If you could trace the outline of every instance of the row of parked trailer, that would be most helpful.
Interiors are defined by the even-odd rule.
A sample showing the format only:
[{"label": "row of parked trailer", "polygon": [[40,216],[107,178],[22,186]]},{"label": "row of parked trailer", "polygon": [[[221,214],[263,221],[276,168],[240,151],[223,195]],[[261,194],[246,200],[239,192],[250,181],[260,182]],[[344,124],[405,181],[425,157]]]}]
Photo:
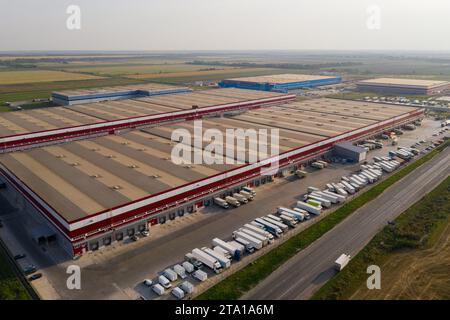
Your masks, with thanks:
[{"label": "row of parked trailer", "polygon": [[232,194],[232,196],[226,196],[224,199],[219,197],[214,198],[214,203],[219,206],[223,208],[227,209],[231,207],[238,207],[242,204],[245,204],[253,200],[256,194],[256,193],[252,188],[248,187],[243,187],[240,191]]},{"label": "row of parked trailer", "polygon": [[[257,218],[233,232],[231,241],[227,241],[217,238],[212,239],[212,247],[195,248],[185,255],[185,262],[166,269],[158,276],[156,283],[150,280],[145,280],[144,284],[152,289],[157,295],[162,295],[172,288],[172,284],[180,279],[185,280],[171,290],[172,295],[179,299],[183,298],[194,291],[194,284],[184,279],[189,275],[201,282],[208,279],[208,273],[201,269],[205,266],[215,273],[220,273],[231,266],[232,260],[239,261],[245,253],[250,254],[274,242],[275,238],[279,238],[291,228],[295,228],[297,224],[310,219],[312,215],[320,215],[323,210],[329,208],[334,204],[340,204],[346,201],[347,197],[355,193],[366,186],[375,182],[380,179],[384,172],[390,173],[397,169],[405,159],[403,157],[408,159],[420,153],[414,148],[398,147],[397,151],[389,153],[389,157],[374,157],[374,163],[361,165],[360,171],[341,177],[341,181],[337,183],[328,183],[323,191],[315,187],[308,187],[308,192],[304,197],[303,201],[298,201],[293,208],[278,207],[276,213]],[[235,200],[215,198],[214,201],[219,205],[227,209],[230,205],[237,206],[252,200],[256,193],[253,189],[246,187],[239,192],[246,200],[240,197],[236,193],[232,195]],[[340,263],[340,269],[345,264]],[[220,203],[217,199],[225,201]]]}]

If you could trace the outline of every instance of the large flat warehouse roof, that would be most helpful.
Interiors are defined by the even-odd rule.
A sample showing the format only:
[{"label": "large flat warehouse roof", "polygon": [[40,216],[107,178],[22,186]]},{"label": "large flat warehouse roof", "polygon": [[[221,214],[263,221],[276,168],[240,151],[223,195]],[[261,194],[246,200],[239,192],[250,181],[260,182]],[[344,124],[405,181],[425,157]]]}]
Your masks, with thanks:
[{"label": "large flat warehouse roof", "polygon": [[176,111],[186,109],[191,109],[194,104],[200,107],[205,107],[236,102],[242,102],[278,96],[282,96],[282,94],[270,92],[254,91],[230,88],[215,89],[185,93],[173,94],[151,97],[99,102],[73,105],[62,107],[54,107],[22,111],[6,112],[0,114],[0,138],[14,135],[54,129],[63,128],[95,123],[136,117]]},{"label": "large flat warehouse roof", "polygon": [[276,75],[257,76],[251,77],[232,78],[226,80],[233,81],[249,82],[264,83],[276,83],[281,84],[295,82],[299,82],[316,80],[320,80],[334,78],[334,76],[321,76],[317,75],[295,74],[280,74]]},{"label": "large flat warehouse roof", "polygon": [[62,96],[69,98],[79,96],[88,96],[100,94],[111,93],[116,93],[134,91],[155,91],[167,89],[181,88],[176,86],[156,83],[147,83],[145,84],[139,84],[123,86],[115,86],[95,88],[79,89],[66,90],[62,91],[56,91],[52,94]]},{"label": "large flat warehouse roof", "polygon": [[[26,151],[0,154],[0,162],[68,221],[73,221],[104,210],[118,206],[235,168],[246,161],[230,164],[206,164],[176,165],[171,160],[171,155],[175,142],[171,141],[171,135],[174,129],[182,128],[187,130],[193,135],[193,121],[186,122],[132,131],[122,135],[113,135],[81,141],[76,141],[58,145],[42,147]],[[279,148],[281,153],[331,137],[389,119],[399,115],[411,112],[414,108],[345,100],[325,99],[317,99],[252,110],[233,116],[222,118],[212,118],[203,120],[203,130],[214,128],[220,130],[226,138],[226,129],[279,129]],[[203,95],[209,98],[222,91],[227,94],[237,89],[230,90],[196,93],[195,98]],[[211,141],[203,141],[203,149]],[[255,151],[247,149],[246,156]],[[239,161],[236,154],[229,157]],[[193,140],[184,143],[193,144]]]},{"label": "large flat warehouse roof", "polygon": [[446,81],[434,80],[411,79],[393,78],[378,78],[374,79],[371,79],[359,81],[358,84],[362,85],[385,86],[396,86],[415,87],[427,89],[442,86],[449,85],[450,83]]}]

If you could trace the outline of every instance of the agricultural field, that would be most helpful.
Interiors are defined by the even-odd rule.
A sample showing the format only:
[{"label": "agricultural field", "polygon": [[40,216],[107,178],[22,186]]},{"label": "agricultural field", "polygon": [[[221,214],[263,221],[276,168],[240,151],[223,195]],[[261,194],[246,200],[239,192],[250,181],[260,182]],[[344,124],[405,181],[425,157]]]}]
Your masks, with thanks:
[{"label": "agricultural field", "polygon": [[95,76],[76,73],[71,73],[58,71],[40,70],[24,70],[20,71],[4,71],[0,72],[0,85],[9,85],[27,83],[46,82],[65,81],[84,80],[99,79],[102,77]]},{"label": "agricultural field", "polygon": [[[109,76],[143,75],[162,74],[187,72],[207,70],[212,69],[216,69],[216,67],[210,65],[208,66],[201,65],[201,66],[178,63],[173,64],[143,64],[139,65],[133,64],[111,65],[101,66],[84,66],[76,68],[64,69],[73,72],[80,72],[103,76]],[[233,67],[218,67],[219,70],[234,69]]]}]

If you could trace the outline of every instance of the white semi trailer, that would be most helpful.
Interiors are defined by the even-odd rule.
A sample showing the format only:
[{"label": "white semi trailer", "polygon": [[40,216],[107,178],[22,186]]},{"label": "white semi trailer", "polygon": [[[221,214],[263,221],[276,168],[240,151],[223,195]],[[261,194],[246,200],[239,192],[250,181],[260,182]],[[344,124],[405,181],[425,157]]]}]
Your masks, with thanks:
[{"label": "white semi trailer", "polygon": [[311,195],[308,195],[308,198],[319,202],[321,206],[325,207],[326,208],[330,208],[331,206],[331,201],[318,196],[313,194],[309,194]]},{"label": "white semi trailer", "polygon": [[223,255],[219,253],[218,252],[206,247],[203,247],[202,250],[207,254],[216,259],[221,264],[222,268],[226,269],[230,267],[231,265],[231,261]]},{"label": "white semi trailer", "polygon": [[283,230],[279,227],[261,218],[257,218],[252,222],[250,223],[252,224],[256,223],[264,226],[265,230],[271,233],[275,236],[277,237],[281,237]]},{"label": "white semi trailer", "polygon": [[274,240],[274,236],[269,232],[264,230],[264,225],[258,226],[253,225],[249,223],[244,225],[245,228],[266,237],[269,241],[269,243],[272,243]]},{"label": "white semi trailer", "polygon": [[243,227],[244,228],[239,228],[238,231],[245,233],[261,241],[263,245],[264,246],[265,246],[269,244],[269,239],[265,236],[253,231],[253,230]]},{"label": "white semi trailer", "polygon": [[239,231],[234,231],[232,234],[232,235],[234,239],[238,239],[240,238],[245,240],[249,242],[254,248],[258,250],[262,248],[263,246],[263,242],[260,240],[256,238],[251,236],[246,233]]},{"label": "white semi trailer", "polygon": [[222,271],[222,267],[219,261],[198,248],[196,248],[192,250],[192,256],[199,261],[211,269],[216,273],[220,273]]},{"label": "white semi trailer", "polygon": [[220,247],[230,253],[233,257],[236,256],[236,251],[239,251],[239,254],[243,253],[241,252],[237,249],[237,248],[222,240],[218,238],[214,238],[212,241],[212,245]]},{"label": "white semi trailer", "polygon": [[305,210],[310,213],[317,215],[318,215],[321,213],[322,207],[317,207],[306,203],[302,201],[297,201],[297,207],[301,209]]},{"label": "white semi trailer", "polygon": [[284,232],[285,232],[290,228],[287,225],[279,221],[272,219],[271,218],[266,216],[267,217],[262,217],[262,219],[276,226],[282,230]]}]

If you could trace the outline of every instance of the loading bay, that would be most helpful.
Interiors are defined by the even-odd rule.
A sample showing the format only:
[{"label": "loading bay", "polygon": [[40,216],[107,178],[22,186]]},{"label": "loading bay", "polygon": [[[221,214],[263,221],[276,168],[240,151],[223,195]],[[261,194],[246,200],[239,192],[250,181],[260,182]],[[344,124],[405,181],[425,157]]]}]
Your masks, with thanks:
[{"label": "loading bay", "polygon": [[[48,248],[44,251],[30,240],[24,239],[19,242],[14,239],[20,238],[22,220],[20,214],[20,202],[9,205],[10,210],[1,214],[6,227],[1,230],[3,237],[15,254],[25,252],[28,256],[22,263],[34,263],[45,276],[33,284],[43,298],[84,299],[109,299],[113,298],[135,299],[137,294],[136,289],[144,278],[152,278],[161,270],[182,260],[184,255],[193,248],[210,244],[211,239],[215,237],[228,238],[233,230],[255,218],[271,212],[279,205],[288,206],[292,205],[306,189],[310,185],[321,186],[346,174],[357,169],[359,165],[347,165],[333,164],[330,168],[315,172],[302,181],[290,176],[259,188],[255,201],[236,209],[225,211],[212,206],[194,214],[162,225],[154,226],[151,237],[141,239],[137,242],[115,244],[104,250],[89,253],[76,261],[67,260],[67,255],[57,246]],[[407,132],[400,137],[400,145],[409,145],[421,139],[431,140],[433,134],[439,127],[439,123],[425,118],[422,126],[415,131]],[[82,270],[82,290],[67,290],[66,283],[67,278],[66,267],[73,264],[79,265]],[[389,150],[396,149],[396,147],[387,146],[381,150],[370,152],[368,156],[386,155]],[[276,187],[277,193],[273,192]],[[1,198],[3,204],[5,199]]]}]

